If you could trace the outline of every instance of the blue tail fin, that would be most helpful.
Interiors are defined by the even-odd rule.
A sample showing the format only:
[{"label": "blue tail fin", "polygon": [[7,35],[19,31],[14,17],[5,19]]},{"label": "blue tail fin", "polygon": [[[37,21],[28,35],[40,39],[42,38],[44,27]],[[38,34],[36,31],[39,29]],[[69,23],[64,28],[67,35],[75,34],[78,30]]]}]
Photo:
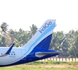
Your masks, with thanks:
[{"label": "blue tail fin", "polygon": [[52,37],[53,29],[54,29],[56,25],[56,21],[54,20],[48,19],[50,20],[45,21],[43,25],[42,24],[41,28],[39,28],[37,32],[35,34],[29,41],[26,45],[22,46],[27,49],[28,49],[28,53],[29,52],[33,50],[40,49],[49,49],[50,43]]},{"label": "blue tail fin", "polygon": [[52,36],[52,34],[48,36],[39,43],[34,49],[36,50],[41,49],[45,50],[49,49],[50,44]]}]

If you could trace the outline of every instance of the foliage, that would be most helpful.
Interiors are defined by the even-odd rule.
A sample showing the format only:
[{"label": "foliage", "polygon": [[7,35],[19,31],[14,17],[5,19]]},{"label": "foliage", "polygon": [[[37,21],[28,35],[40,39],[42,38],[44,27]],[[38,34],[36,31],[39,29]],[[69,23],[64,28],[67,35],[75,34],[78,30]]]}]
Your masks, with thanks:
[{"label": "foliage", "polygon": [[[51,42],[50,49],[56,50],[61,52],[62,53],[58,56],[61,57],[78,57],[78,31],[70,30],[69,32],[65,34],[64,32],[63,34],[63,31],[54,32],[53,35]],[[20,28],[19,31],[15,31],[11,29],[8,31],[8,35],[4,35],[4,37],[2,33],[0,36],[0,44],[1,48],[3,46],[9,46],[14,42],[15,42],[15,46],[20,47],[18,46],[22,46],[27,43],[30,39],[35,33],[37,30],[37,25],[36,27],[33,23],[31,27],[30,25],[30,31],[25,31]]]}]

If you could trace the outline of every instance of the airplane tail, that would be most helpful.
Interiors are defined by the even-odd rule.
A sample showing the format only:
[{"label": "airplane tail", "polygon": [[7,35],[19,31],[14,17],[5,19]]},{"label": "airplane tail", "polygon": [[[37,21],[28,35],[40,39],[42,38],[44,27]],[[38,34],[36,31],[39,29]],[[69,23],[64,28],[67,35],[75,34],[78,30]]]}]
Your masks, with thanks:
[{"label": "airplane tail", "polygon": [[45,21],[43,25],[39,28],[35,34],[29,41],[27,41],[29,42],[22,47],[28,49],[28,51],[36,50],[41,49],[45,49],[45,50],[49,49],[51,38],[52,40],[52,36],[53,30],[56,25],[56,20],[48,19],[50,20]]}]

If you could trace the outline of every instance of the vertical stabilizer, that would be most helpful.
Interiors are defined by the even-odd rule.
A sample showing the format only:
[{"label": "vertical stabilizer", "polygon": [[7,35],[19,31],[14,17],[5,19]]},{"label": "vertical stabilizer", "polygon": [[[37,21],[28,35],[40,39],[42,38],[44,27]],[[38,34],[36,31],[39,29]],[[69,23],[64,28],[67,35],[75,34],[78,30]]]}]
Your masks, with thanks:
[{"label": "vertical stabilizer", "polygon": [[48,19],[50,20],[45,21],[43,25],[39,28],[35,34],[28,42],[28,43],[23,46],[25,48],[29,50],[27,51],[32,51],[34,49],[40,48],[44,49],[48,49],[49,47],[52,36],[52,34],[53,30],[56,25],[56,20]]}]

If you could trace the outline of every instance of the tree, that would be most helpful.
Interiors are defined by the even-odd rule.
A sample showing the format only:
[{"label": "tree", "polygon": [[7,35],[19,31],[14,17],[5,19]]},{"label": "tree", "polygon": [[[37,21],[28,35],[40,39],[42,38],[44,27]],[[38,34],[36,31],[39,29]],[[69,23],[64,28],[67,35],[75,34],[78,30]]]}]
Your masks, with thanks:
[{"label": "tree", "polygon": [[57,50],[61,50],[60,47],[61,49],[61,44],[63,40],[64,35],[63,32],[57,32],[53,33],[53,36],[51,42],[51,47],[49,48]]},{"label": "tree", "polygon": [[5,45],[6,47],[6,41],[5,43],[6,39],[5,41],[6,38],[0,35],[0,46],[4,47]]},{"label": "tree", "polygon": [[30,25],[31,34],[32,36],[36,33],[37,29],[37,25],[36,27],[33,23],[31,27]]},{"label": "tree", "polygon": [[9,25],[5,22],[4,22],[1,24],[1,28],[3,32],[6,32],[7,30],[7,26]]}]

